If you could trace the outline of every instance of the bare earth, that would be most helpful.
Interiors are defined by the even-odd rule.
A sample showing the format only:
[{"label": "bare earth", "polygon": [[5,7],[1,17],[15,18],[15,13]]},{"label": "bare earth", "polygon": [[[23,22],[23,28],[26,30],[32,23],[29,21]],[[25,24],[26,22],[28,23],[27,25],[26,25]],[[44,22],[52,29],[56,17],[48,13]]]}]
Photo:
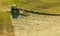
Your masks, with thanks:
[{"label": "bare earth", "polygon": [[29,16],[25,17],[26,16],[21,16],[21,15],[16,19],[12,18],[12,25],[14,26],[14,30],[15,36],[60,36],[60,16],[53,16],[43,15],[33,14],[29,13]]}]

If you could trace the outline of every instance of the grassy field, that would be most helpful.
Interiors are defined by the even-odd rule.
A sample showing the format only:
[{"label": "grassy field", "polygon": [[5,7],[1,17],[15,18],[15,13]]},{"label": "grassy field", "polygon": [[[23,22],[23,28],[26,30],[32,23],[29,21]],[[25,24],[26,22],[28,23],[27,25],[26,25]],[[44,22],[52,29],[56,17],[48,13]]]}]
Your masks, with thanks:
[{"label": "grassy field", "polygon": [[0,0],[0,10],[9,10],[12,5],[15,4],[20,8],[30,10],[36,11],[49,13],[60,14],[60,0],[36,0],[38,1],[34,0],[8,0],[10,1],[6,0]]},{"label": "grassy field", "polygon": [[[8,36],[14,36],[14,31],[13,31],[12,23],[11,23],[11,16],[10,13],[6,12],[5,10],[10,10],[11,5],[16,4],[19,8],[22,8],[22,9],[33,10],[33,11],[46,12],[46,13],[54,13],[54,14],[60,14],[60,0],[37,0],[37,1],[36,0],[0,0],[0,32],[1,32],[1,34],[0,35],[2,35],[3,36],[2,33],[4,33],[4,36],[5,36],[5,34],[8,34]],[[59,29],[60,25],[59,24],[60,23],[59,21],[60,21],[59,19],[60,19],[60,17],[57,16],[54,17],[54,16],[46,16],[46,15],[31,14],[31,13],[29,13],[30,16],[27,17],[22,16],[21,17],[19,16],[19,19],[17,21],[18,21],[18,24],[14,24],[15,26],[17,25],[19,27],[16,28],[16,31],[19,30],[17,34],[18,35],[18,33],[23,33],[21,34],[22,35],[24,36],[23,34],[27,35],[27,36],[30,36],[31,35],[31,36],[34,36],[35,35],[36,36],[38,32],[38,36],[42,35],[41,36],[43,36],[46,35],[46,36],[50,36],[51,35],[51,36],[59,36],[60,33],[60,28]],[[13,21],[13,23],[16,23],[14,22],[15,20],[14,19],[12,20]],[[20,24],[20,22],[22,23]],[[21,21],[20,18],[21,18]],[[47,22],[49,22],[47,23]],[[30,23],[32,23],[30,24]],[[34,24],[32,25],[32,24]],[[35,27],[37,27],[35,28]],[[6,33],[6,32],[8,32]],[[42,32],[40,33],[40,32]],[[53,33],[51,34],[51,33]],[[47,34],[49,34],[47,35]],[[23,18],[22,17],[23,17]],[[55,19],[55,20],[54,19]],[[57,19],[58,19],[58,20]],[[46,22],[46,23],[45,23]],[[20,28],[19,28],[20,27]],[[28,28],[27,27],[28,27]],[[21,31],[20,30],[21,30]],[[19,32],[20,31],[20,32]],[[32,31],[32,32],[31,31]],[[51,31],[51,32],[50,32]],[[24,32],[24,33],[23,32]],[[46,34],[45,34],[46,33]],[[20,35],[20,34],[19,35]],[[28,35],[27,34],[28,34]],[[36,34],[36,35],[35,35]],[[7,35],[6,36],[7,36]]]},{"label": "grassy field", "polygon": [[0,11],[0,36],[9,36],[7,35],[12,36],[14,36],[13,33],[14,35],[13,28],[11,21],[11,18],[9,13],[4,11]]},{"label": "grassy field", "polygon": [[27,10],[40,11],[50,13],[60,14],[60,0],[36,0],[38,1],[34,0],[8,0],[10,1],[6,0],[0,0],[0,6],[1,4],[0,8],[5,9],[9,8],[8,9],[12,6],[11,5],[15,4],[20,8],[27,9]]},{"label": "grassy field", "polygon": [[50,13],[60,13],[60,0],[36,0],[38,1],[34,0],[21,0],[20,2],[20,6],[23,8],[28,10],[39,11]]}]

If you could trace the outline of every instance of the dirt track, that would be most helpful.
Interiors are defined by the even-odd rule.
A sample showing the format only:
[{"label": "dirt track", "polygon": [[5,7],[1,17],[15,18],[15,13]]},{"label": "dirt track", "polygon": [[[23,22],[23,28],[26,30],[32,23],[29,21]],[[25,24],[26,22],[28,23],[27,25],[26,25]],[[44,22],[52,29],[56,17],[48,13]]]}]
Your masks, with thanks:
[{"label": "dirt track", "polygon": [[14,26],[15,36],[60,36],[60,16],[53,16],[43,15],[33,14],[29,13],[29,16],[25,17],[26,16],[19,16],[18,19],[13,19],[12,17],[12,25]]}]

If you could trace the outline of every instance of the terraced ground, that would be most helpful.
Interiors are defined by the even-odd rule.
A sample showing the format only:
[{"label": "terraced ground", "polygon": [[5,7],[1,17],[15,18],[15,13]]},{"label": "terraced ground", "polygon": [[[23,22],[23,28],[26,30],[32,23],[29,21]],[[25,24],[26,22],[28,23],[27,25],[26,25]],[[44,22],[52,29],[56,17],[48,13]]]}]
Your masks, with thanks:
[{"label": "terraced ground", "polygon": [[[60,36],[60,16],[49,16],[49,15],[33,14],[33,13],[28,13],[29,15],[28,16],[19,15],[19,17],[16,20],[15,18],[11,18],[11,16],[10,13],[8,13],[6,10],[10,10],[10,8],[12,4],[16,4],[18,6],[18,8],[27,9],[27,10],[32,10],[32,11],[39,11],[39,12],[53,13],[53,14],[60,14],[60,0],[37,0],[37,1],[36,0],[0,0],[0,4],[1,6],[0,6],[0,12],[2,13],[0,14],[0,23],[1,25],[0,25],[2,29],[1,29],[2,32],[1,32],[2,34],[0,34],[1,36]],[[2,10],[3,12],[1,12]],[[22,13],[23,11],[21,11]],[[4,35],[1,35],[4,34]],[[12,27],[12,26],[14,26]],[[14,28],[13,28],[14,27]]]}]

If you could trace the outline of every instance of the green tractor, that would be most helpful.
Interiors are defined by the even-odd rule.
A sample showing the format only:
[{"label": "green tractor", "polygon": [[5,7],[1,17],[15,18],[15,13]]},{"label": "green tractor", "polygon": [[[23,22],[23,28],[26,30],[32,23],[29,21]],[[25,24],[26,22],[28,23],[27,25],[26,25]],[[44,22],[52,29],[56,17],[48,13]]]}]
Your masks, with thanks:
[{"label": "green tractor", "polygon": [[13,5],[11,8],[11,13],[13,18],[17,18],[19,16],[19,12],[20,12],[16,5]]}]

